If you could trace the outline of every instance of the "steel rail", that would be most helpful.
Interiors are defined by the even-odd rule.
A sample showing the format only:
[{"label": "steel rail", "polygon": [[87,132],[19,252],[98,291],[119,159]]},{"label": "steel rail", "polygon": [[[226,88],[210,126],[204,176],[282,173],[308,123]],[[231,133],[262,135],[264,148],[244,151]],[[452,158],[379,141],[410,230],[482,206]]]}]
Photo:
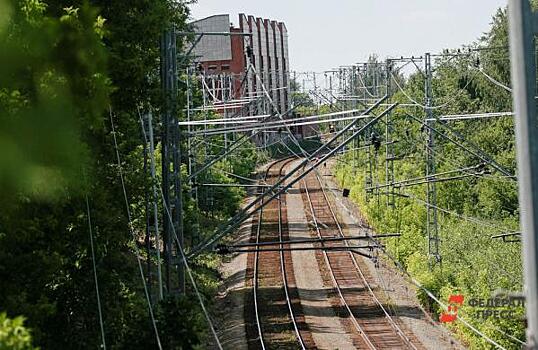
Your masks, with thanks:
[{"label": "steel rail", "polygon": [[[350,319],[356,329],[366,344],[370,349],[375,350],[376,348],[368,337],[368,336],[360,325],[355,317],[351,308],[344,297],[342,290],[339,283],[336,279],[334,271],[327,254],[328,253],[324,251],[323,253],[326,264],[330,272],[330,276],[333,283],[340,298],[342,304],[346,310],[350,317]],[[305,186],[305,191],[308,201],[310,210],[315,226],[318,238],[322,238],[321,232],[319,227],[317,218],[315,213],[310,195],[307,184],[305,179],[303,177],[304,188]]]},{"label": "steel rail", "polygon": [[[282,207],[281,194],[278,197],[278,218],[280,249],[280,253],[281,269],[283,277],[286,300],[289,312],[292,320],[295,333],[300,344],[302,349],[305,350],[306,348],[298,327],[296,318],[295,314],[293,310],[292,303],[289,294],[289,290],[287,273],[285,264],[284,249],[282,227]],[[286,161],[279,170],[279,178],[282,174],[282,171],[287,164],[294,159]]]},{"label": "steel rail", "polygon": [[[376,303],[382,310],[391,326],[407,345],[411,348],[417,350],[417,348],[410,340],[396,323],[377,297],[371,288],[371,287],[363,273],[354,255],[350,253],[350,256],[352,260],[354,265],[359,273],[363,282],[367,288],[372,298]],[[327,196],[326,191],[320,178],[316,173],[316,178],[320,185],[320,188],[333,218],[338,228],[340,236],[345,237],[341,226],[337,218],[330,202]],[[343,242],[347,246],[349,242],[345,241]]]},{"label": "steel rail", "polygon": [[[256,323],[258,332],[258,336],[260,343],[261,348],[264,350],[266,349],[265,344],[263,338],[262,324],[260,315],[259,311],[258,294],[258,290],[259,256],[259,252],[256,250],[254,260],[253,283],[253,297],[255,316]],[[259,213],[259,217],[256,230],[256,244],[260,243],[261,230],[263,219],[263,207]],[[279,162],[276,161],[270,164],[266,170],[264,178],[264,182],[267,181],[268,176],[271,169],[274,166]]]},{"label": "steel rail", "polygon": [[[259,310],[260,304],[258,300],[259,276],[259,261],[261,250],[255,250],[253,278],[253,293],[255,313],[259,340],[261,348],[265,350],[266,346],[264,340],[262,326],[262,322]],[[295,315],[289,295],[289,290],[284,258],[284,251],[280,250],[280,267],[286,300],[291,319],[297,339],[303,350],[306,348],[298,327]],[[280,248],[283,248],[282,231],[282,202],[278,199],[278,212],[279,234],[279,240]],[[256,244],[260,244],[261,230],[263,223],[263,207],[259,212],[259,217],[256,232]],[[279,160],[272,163],[267,169],[265,175],[265,181],[267,181],[271,169],[276,165],[283,162],[283,160]],[[279,170],[279,176],[282,172],[282,169],[293,159],[284,160],[284,163]]]},{"label": "steel rail", "polygon": [[[261,321],[259,312],[258,297],[258,274],[259,252],[255,252],[254,262],[253,281],[253,299],[255,312],[255,316],[260,343],[261,349],[265,350],[265,344],[263,338],[263,332],[261,326]],[[263,209],[258,213],[259,217],[257,225],[256,234],[256,242],[258,245],[259,241],[261,232],[261,227],[263,215]],[[266,180],[270,169],[276,162],[268,168],[265,177]]]}]

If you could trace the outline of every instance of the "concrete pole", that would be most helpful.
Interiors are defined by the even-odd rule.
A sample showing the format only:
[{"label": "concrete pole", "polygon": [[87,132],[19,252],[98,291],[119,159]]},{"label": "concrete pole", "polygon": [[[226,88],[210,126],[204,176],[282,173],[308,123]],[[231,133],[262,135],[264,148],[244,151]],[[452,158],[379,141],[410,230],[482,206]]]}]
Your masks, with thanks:
[{"label": "concrete pole", "polygon": [[524,291],[526,299],[527,331],[527,349],[538,349],[537,339],[538,335],[538,245],[538,206],[533,205],[538,202],[538,132],[536,120],[536,76],[534,36],[537,28],[536,15],[532,13],[528,0],[510,0],[508,8],[512,84],[513,88],[513,100],[515,115],[515,126],[517,154],[520,214],[520,222],[522,234],[522,246],[524,278]]}]

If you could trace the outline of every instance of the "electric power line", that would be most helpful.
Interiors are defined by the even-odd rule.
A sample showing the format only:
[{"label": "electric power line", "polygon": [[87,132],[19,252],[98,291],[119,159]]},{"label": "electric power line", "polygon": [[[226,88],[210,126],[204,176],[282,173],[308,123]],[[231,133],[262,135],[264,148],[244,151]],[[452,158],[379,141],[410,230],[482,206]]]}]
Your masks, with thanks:
[{"label": "electric power line", "polygon": [[115,127],[114,125],[111,106],[109,109],[109,116],[111,125],[114,144],[118,167],[118,172],[120,177],[127,214],[129,229],[133,239],[135,252],[142,283],[147,304],[157,343],[159,350],[162,350],[162,347],[158,330],[150,298],[149,293],[141,263],[141,259],[140,252],[138,247],[136,234],[133,226],[130,207],[124,180],[123,171],[116,135]]},{"label": "electric power line", "polygon": [[96,260],[95,256],[93,240],[93,234],[89,203],[88,197],[86,194],[85,198],[87,214],[89,232],[90,244],[92,260],[94,280],[95,284],[98,312],[100,328],[101,333],[102,343],[103,350],[106,350],[106,346],[104,326],[102,311],[100,295],[97,274]]},{"label": "electric power line", "polygon": [[[182,262],[185,266],[188,275],[190,280],[207,322],[214,337],[218,347],[222,350],[223,349],[219,339],[212,321],[206,308],[204,303],[203,298],[200,293],[196,283],[193,277],[192,271],[188,263],[182,246],[177,236],[170,211],[164,199],[164,195],[161,184],[159,187],[165,210],[167,216],[170,222],[173,235],[179,250],[181,256]],[[143,135],[146,143],[147,141],[147,136],[143,128]],[[141,118],[140,114],[139,116],[140,120]]]}]

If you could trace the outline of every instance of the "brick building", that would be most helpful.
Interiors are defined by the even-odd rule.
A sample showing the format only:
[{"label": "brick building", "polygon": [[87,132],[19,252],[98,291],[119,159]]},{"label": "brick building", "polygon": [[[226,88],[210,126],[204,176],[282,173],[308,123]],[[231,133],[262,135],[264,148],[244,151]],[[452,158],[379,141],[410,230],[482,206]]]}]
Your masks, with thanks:
[{"label": "brick building", "polygon": [[212,89],[214,98],[221,101],[255,99],[243,113],[252,115],[269,113],[273,111],[267,98],[262,98],[266,90],[280,113],[285,114],[289,109],[289,71],[288,38],[285,23],[239,14],[239,26],[235,27],[231,24],[229,15],[224,14],[212,16],[193,22],[195,32],[246,33],[250,35],[209,35],[203,36],[194,51],[199,66],[203,71],[207,88]]}]

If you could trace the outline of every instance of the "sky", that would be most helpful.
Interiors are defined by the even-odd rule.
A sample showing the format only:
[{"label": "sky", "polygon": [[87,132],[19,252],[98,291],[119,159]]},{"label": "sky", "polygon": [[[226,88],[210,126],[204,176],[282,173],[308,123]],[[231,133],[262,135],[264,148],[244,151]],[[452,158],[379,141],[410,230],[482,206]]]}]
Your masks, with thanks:
[{"label": "sky", "polygon": [[506,6],[508,0],[331,0],[327,1],[311,0],[199,0],[191,8],[193,19],[199,19],[215,14],[230,14],[230,21],[238,26],[238,14],[242,13],[284,22],[289,33],[290,70],[319,72],[340,66],[365,61],[369,55],[375,53],[382,59],[388,57],[419,56],[427,52],[435,53],[447,48],[456,48],[476,41],[489,27],[493,16],[498,8]]}]

